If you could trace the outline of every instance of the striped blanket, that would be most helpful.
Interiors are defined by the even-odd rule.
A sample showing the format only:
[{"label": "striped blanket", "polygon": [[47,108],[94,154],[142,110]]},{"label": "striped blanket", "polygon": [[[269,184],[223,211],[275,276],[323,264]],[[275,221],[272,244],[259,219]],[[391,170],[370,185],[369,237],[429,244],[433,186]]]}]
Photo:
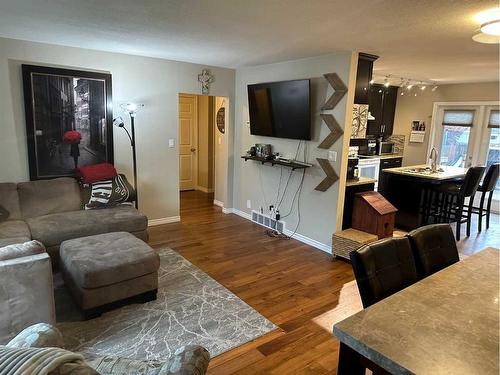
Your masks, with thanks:
[{"label": "striped blanket", "polygon": [[[0,375],[48,375],[52,373],[63,375],[68,375],[77,368],[87,367],[85,364],[84,359],[81,355],[58,348],[11,348],[0,346]],[[90,369],[89,374],[97,374]]]}]

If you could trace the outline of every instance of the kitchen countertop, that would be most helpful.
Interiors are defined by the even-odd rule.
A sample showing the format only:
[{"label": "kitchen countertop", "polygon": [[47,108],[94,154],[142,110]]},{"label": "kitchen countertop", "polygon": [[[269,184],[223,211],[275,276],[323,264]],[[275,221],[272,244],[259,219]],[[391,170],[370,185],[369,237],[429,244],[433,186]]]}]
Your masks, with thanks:
[{"label": "kitchen countertop", "polygon": [[413,177],[416,177],[431,180],[445,180],[457,178],[464,177],[467,171],[467,168],[454,167],[446,166],[437,166],[441,171],[435,173],[420,170],[428,167],[430,171],[430,166],[424,164],[422,165],[408,166],[404,167],[392,168],[384,169],[383,172]]},{"label": "kitchen countertop", "polygon": [[370,178],[366,177],[359,177],[359,179],[358,180],[354,179],[350,180],[347,180],[346,185],[347,187],[351,186],[355,186],[367,184],[373,184],[377,182],[377,180],[375,179]]},{"label": "kitchen countertop", "polygon": [[363,159],[388,159],[397,158],[401,158],[404,156],[401,154],[386,154],[382,155],[370,155],[372,156],[364,155],[358,155],[358,158]]},{"label": "kitchen countertop", "polygon": [[490,374],[499,375],[499,249],[487,248],[434,274],[334,325],[333,333],[341,342],[393,374],[432,374],[436,375],[449,374]]}]

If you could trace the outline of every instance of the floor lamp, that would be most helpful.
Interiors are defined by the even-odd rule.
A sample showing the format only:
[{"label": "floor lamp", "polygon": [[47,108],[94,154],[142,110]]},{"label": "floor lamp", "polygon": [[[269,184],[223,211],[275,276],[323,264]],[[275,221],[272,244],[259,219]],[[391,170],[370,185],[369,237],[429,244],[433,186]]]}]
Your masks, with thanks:
[{"label": "floor lamp", "polygon": [[125,113],[129,114],[131,123],[131,135],[125,126],[124,122],[121,117],[119,117],[113,120],[114,125],[124,129],[130,141],[132,149],[133,163],[134,188],[136,195],[135,203],[135,207],[138,208],[138,199],[137,176],[136,151],[135,134],[135,121],[136,113],[145,105],[141,104],[127,103],[120,106]]}]

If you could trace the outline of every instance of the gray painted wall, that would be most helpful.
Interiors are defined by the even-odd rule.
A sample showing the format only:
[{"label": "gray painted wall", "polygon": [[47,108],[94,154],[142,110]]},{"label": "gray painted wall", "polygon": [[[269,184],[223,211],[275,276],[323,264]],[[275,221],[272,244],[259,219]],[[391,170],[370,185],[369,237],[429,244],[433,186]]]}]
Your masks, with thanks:
[{"label": "gray painted wall", "polygon": [[[331,244],[331,236],[335,229],[337,218],[337,209],[339,189],[339,182],[335,183],[327,192],[314,191],[314,187],[324,178],[324,173],[316,161],[316,157],[327,158],[327,151],[318,149],[317,146],[329,132],[328,128],[323,124],[319,115],[325,100],[333,91],[322,76],[326,73],[336,72],[348,87],[351,61],[351,52],[342,52],[334,54],[280,63],[237,69],[236,76],[236,96],[235,107],[233,207],[237,210],[248,213],[252,210],[247,208],[247,200],[251,200],[252,208],[258,210],[260,206],[264,207],[275,201],[280,178],[280,167],[264,165],[251,161],[244,161],[240,158],[254,143],[271,143],[276,151],[294,157],[299,141],[250,135],[250,129],[247,124],[248,116],[247,85],[252,83],[311,78],[312,86],[313,140],[307,143],[307,161],[315,165],[307,169],[300,199],[300,210],[301,218],[297,233],[324,244],[328,249]],[[297,189],[301,178],[301,172],[294,172],[290,180],[288,190],[283,202],[281,214],[286,214],[289,210],[294,193]],[[345,95],[335,109],[324,113],[332,113],[343,128],[346,117],[346,108],[352,109],[352,102],[348,104],[348,95]],[[340,174],[342,150],[342,137],[329,149],[338,152],[337,161],[333,163],[335,171]],[[298,222],[298,216],[297,212],[285,218],[287,229],[294,230]],[[282,190],[288,177],[290,168],[283,168]]]},{"label": "gray painted wall", "polygon": [[[120,103],[132,101],[146,104],[145,108],[137,115],[136,122],[140,208],[151,220],[179,215],[178,171],[178,93],[200,93],[201,89],[196,77],[205,66],[187,63],[68,47],[0,38],[0,182],[16,182],[29,180],[28,169],[24,107],[22,87],[21,64],[25,63],[73,68],[77,69],[110,72],[113,77],[113,92],[114,116],[123,115],[118,107]],[[126,174],[132,181],[132,166],[130,145],[124,132],[116,128],[114,133],[115,153],[115,164],[118,170]],[[231,69],[209,67],[216,78],[211,87],[211,95],[226,96],[232,104],[234,98],[235,78],[235,71]],[[176,139],[175,148],[168,148],[168,138]],[[226,134],[231,138],[232,124],[230,122]],[[228,203],[227,196],[218,198]],[[231,112],[228,119],[235,118]],[[231,179],[226,177],[226,183],[230,183]]]}]

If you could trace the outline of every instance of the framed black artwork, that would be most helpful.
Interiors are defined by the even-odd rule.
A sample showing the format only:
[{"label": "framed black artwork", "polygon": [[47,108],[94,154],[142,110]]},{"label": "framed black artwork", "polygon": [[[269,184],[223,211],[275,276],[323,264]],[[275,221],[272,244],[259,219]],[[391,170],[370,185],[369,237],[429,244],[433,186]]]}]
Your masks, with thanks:
[{"label": "framed black artwork", "polygon": [[34,180],[66,176],[74,176],[77,167],[105,162],[113,163],[112,79],[111,74],[30,65],[22,65],[26,119],[27,138],[30,179]]}]

